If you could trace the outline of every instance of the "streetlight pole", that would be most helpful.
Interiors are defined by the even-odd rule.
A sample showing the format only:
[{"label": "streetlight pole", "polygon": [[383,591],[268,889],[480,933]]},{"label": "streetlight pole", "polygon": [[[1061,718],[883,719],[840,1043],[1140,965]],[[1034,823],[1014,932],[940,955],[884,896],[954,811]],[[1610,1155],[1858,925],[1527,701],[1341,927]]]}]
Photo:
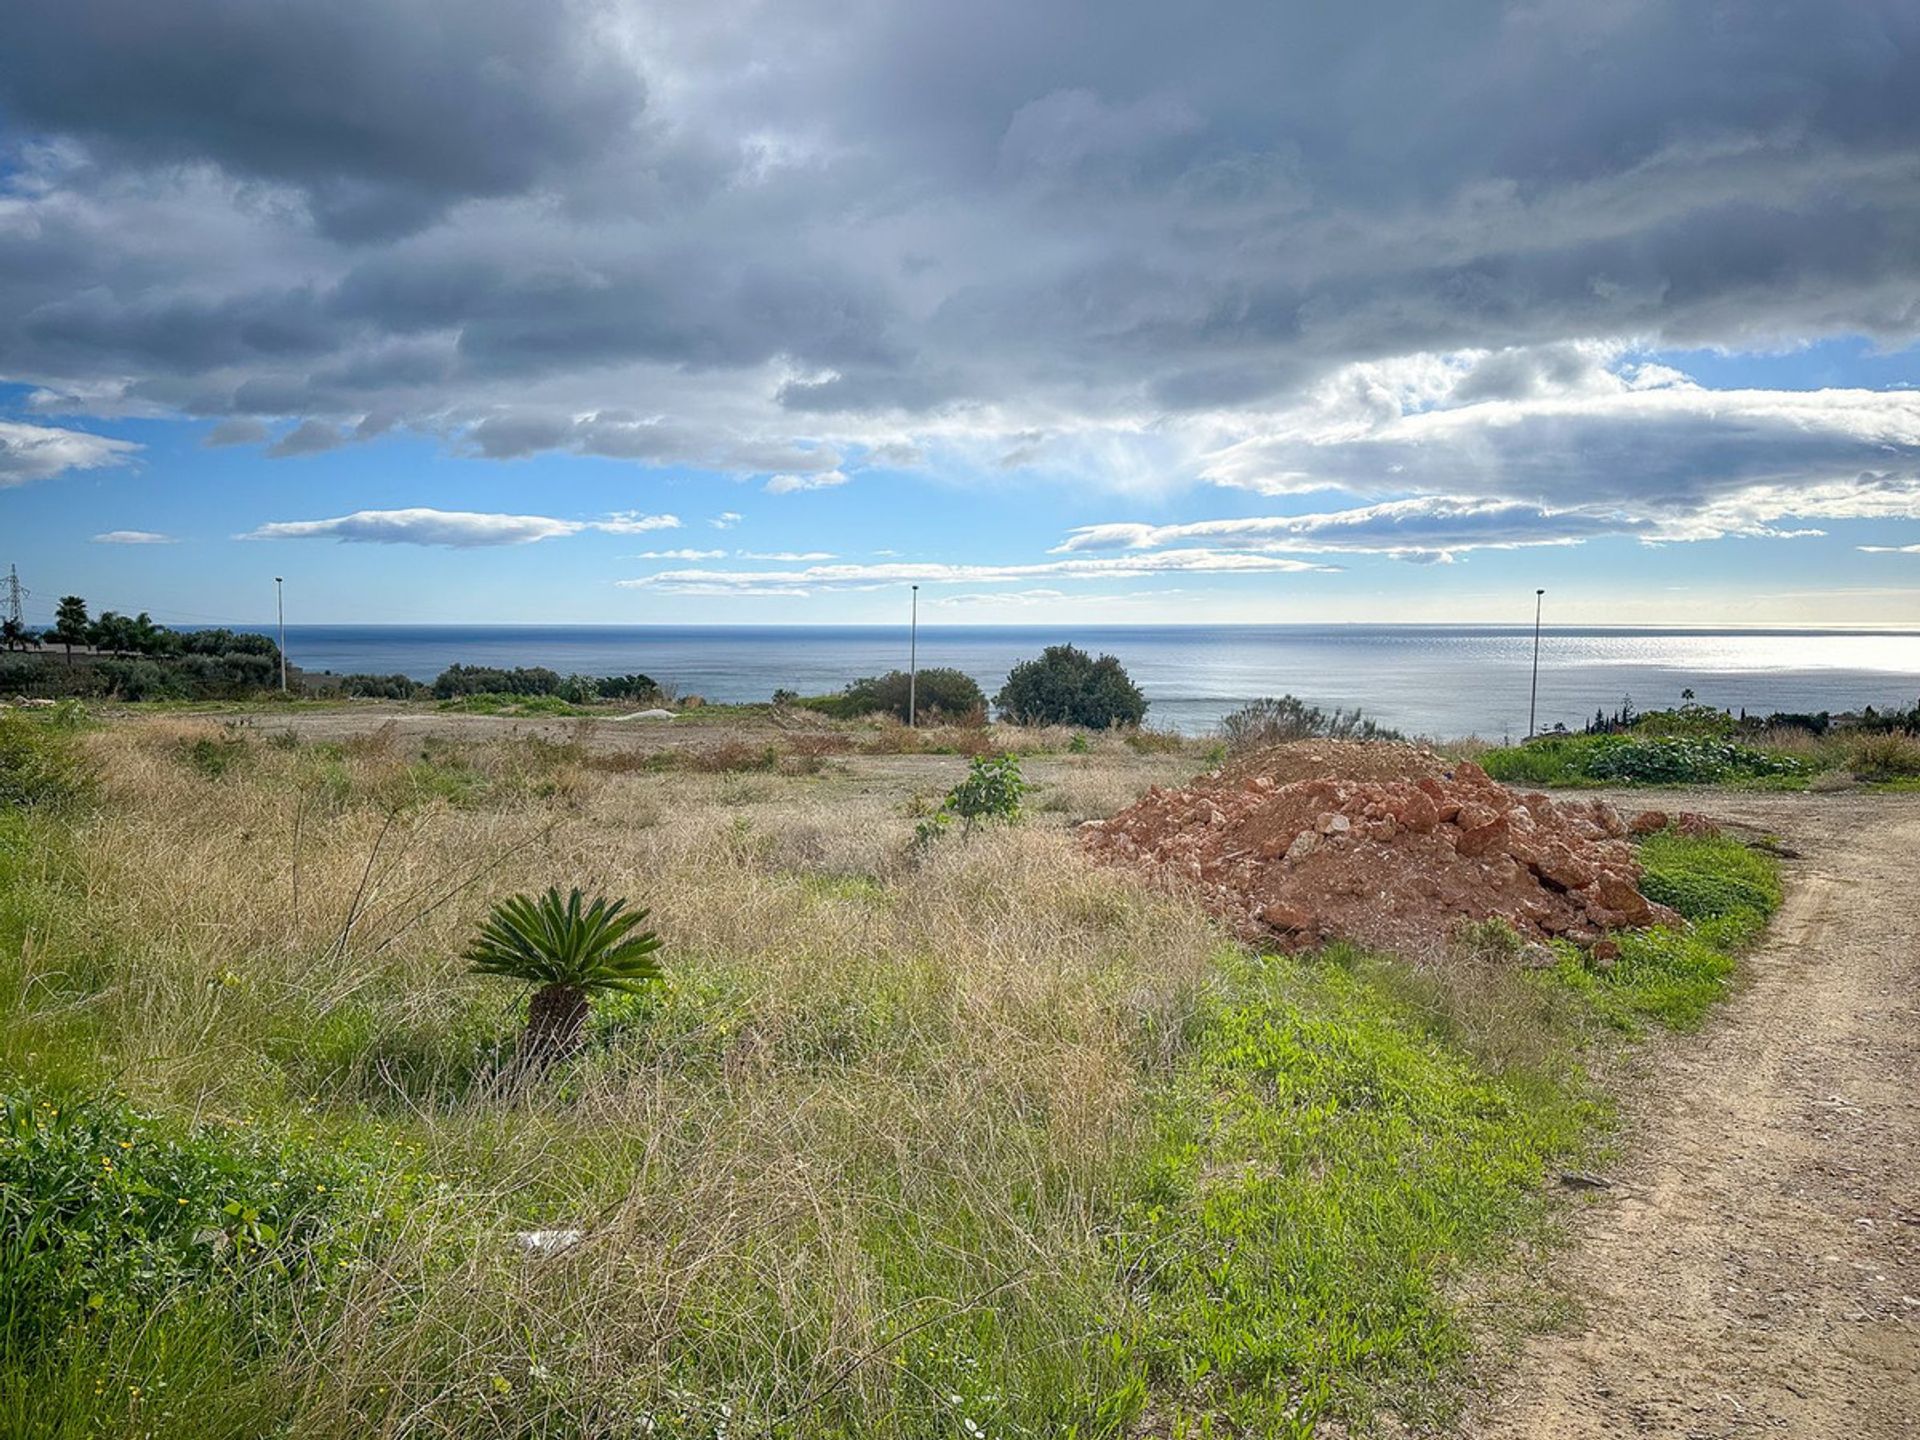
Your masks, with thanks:
[{"label": "streetlight pole", "polygon": [[283,591],[283,577],[275,576],[278,628],[280,691],[284,695],[288,690]]},{"label": "streetlight pole", "polygon": [[1543,602],[1544,588],[1538,588],[1536,592],[1536,616],[1532,670],[1528,738],[1532,739],[1536,732],[1538,676],[1541,632],[1541,611]]},{"label": "streetlight pole", "polygon": [[911,586],[910,635],[910,659],[909,726],[917,728],[917,603],[918,583]]}]

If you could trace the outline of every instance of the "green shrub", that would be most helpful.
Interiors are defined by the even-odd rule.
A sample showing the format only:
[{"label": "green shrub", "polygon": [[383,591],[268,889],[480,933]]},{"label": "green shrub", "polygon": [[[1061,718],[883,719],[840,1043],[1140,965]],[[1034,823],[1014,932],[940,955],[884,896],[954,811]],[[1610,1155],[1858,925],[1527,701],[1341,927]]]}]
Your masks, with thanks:
[{"label": "green shrub", "polygon": [[1115,657],[1103,654],[1097,659],[1069,644],[1047,647],[1039,657],[1016,664],[993,702],[1004,718],[1023,725],[1069,725],[1097,729],[1141,724],[1148,708],[1147,700]]},{"label": "green shrub", "polygon": [[434,696],[443,699],[481,695],[531,696],[556,694],[564,682],[558,673],[545,667],[503,668],[455,664],[442,672],[432,684]]},{"label": "green shrub", "polygon": [[1017,756],[1009,752],[998,757],[978,756],[971,759],[967,776],[947,794],[938,810],[916,827],[916,843],[924,845],[936,838],[956,819],[960,820],[966,833],[986,822],[1012,823],[1020,818],[1022,796],[1031,788],[1021,775]]},{"label": "green shrub", "polygon": [[1761,779],[1800,779],[1812,773],[1813,765],[1800,756],[1762,750],[1727,740],[1684,736],[1646,737],[1630,734],[1550,737],[1488,752],[1480,762],[1492,777],[1510,783],[1544,785],[1567,784],[1708,784]]},{"label": "green shrub", "polygon": [[1738,721],[1726,711],[1689,701],[1674,710],[1644,712],[1632,720],[1631,729],[1637,735],[1724,739],[1732,737],[1738,729]]},{"label": "green shrub", "polygon": [[654,932],[639,929],[650,913],[646,908],[628,911],[624,900],[597,899],[583,907],[583,894],[576,887],[564,900],[555,886],[539,896],[517,895],[497,902],[465,957],[475,973],[518,980],[539,986],[530,1001],[523,1053],[536,1060],[566,1057],[579,1048],[590,1009],[590,997],[597,992],[638,992],[662,978],[655,956],[663,943]]},{"label": "green shrub", "polygon": [[986,699],[976,681],[957,669],[937,667],[919,670],[916,677],[899,669],[877,677],[864,677],[849,684],[839,695],[794,701],[844,720],[884,713],[906,722],[909,718],[910,693],[913,708],[921,720],[934,716],[964,721],[985,715]]},{"label": "green shrub", "polygon": [[609,699],[648,699],[660,697],[663,693],[660,684],[651,677],[641,673],[600,677],[596,682],[598,697]]},{"label": "green shrub", "polygon": [[1257,700],[1221,718],[1220,733],[1230,752],[1239,753],[1279,743],[1309,738],[1327,738],[1347,740],[1402,740],[1405,736],[1364,717],[1358,707],[1349,712],[1338,707],[1328,713],[1289,694],[1277,698],[1269,697]]},{"label": "green shrub", "polygon": [[355,673],[341,676],[338,682],[339,693],[347,697],[401,700],[410,700],[429,693],[427,688],[401,673],[383,675]]},{"label": "green shrub", "polygon": [[12,710],[0,712],[0,805],[36,806],[57,804],[80,797],[91,787],[94,776],[74,737],[71,713],[56,707],[53,714],[43,719]]}]

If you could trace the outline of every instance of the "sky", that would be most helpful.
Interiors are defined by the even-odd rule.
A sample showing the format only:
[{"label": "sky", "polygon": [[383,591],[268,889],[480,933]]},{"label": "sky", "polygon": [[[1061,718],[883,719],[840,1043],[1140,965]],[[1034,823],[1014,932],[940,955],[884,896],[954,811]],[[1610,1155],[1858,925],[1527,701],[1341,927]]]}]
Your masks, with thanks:
[{"label": "sky", "polygon": [[1536,587],[1561,624],[1920,626],[1920,8],[1907,0],[1749,7],[1654,1],[1347,5],[709,0],[699,6],[542,0],[14,0],[0,57],[0,543],[44,622],[61,594],[179,624],[266,620],[283,575],[290,621],[832,624],[897,620],[916,582],[926,623],[1530,621]]}]

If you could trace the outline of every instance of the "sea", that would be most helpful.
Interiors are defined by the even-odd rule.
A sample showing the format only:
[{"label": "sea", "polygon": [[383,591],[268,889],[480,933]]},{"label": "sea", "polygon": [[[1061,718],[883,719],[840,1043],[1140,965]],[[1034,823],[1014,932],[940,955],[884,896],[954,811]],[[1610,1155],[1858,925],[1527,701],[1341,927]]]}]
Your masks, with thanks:
[{"label": "sea", "polygon": [[[1920,696],[1920,631],[1621,629],[1547,627],[1539,638],[1537,703],[1533,698],[1534,633],[1531,627],[1412,625],[1027,626],[921,626],[916,663],[964,670],[991,696],[1015,663],[1062,641],[1119,658],[1150,700],[1149,725],[1203,735],[1226,713],[1255,698],[1290,693],[1321,707],[1359,708],[1383,724],[1423,737],[1516,738],[1528,732],[1531,706],[1537,727],[1578,726],[1629,698],[1636,710],[1673,706],[1689,688],[1701,704],[1766,713],[1912,706]],[[777,688],[813,695],[835,691],[857,678],[909,666],[911,643],[906,627],[734,627],[305,625],[286,627],[288,658],[307,671],[399,673],[427,682],[452,663],[534,667],[596,675],[640,673],[715,703],[766,701]]]}]

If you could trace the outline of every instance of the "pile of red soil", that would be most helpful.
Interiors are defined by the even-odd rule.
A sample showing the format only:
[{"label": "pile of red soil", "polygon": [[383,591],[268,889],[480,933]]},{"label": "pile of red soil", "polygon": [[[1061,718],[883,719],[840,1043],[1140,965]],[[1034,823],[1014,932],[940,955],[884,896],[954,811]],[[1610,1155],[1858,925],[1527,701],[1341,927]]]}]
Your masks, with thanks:
[{"label": "pile of red soil", "polygon": [[[1609,929],[1678,922],[1679,916],[1642,895],[1627,823],[1605,802],[1516,794],[1470,762],[1445,769],[1438,758],[1415,752],[1398,756],[1408,778],[1290,778],[1297,764],[1243,764],[1179,790],[1154,789],[1125,812],[1081,827],[1083,842],[1092,856],[1198,892],[1206,905],[1246,938],[1299,948],[1333,938],[1416,952],[1446,938],[1461,921],[1503,918],[1527,935],[1593,942]],[[1372,768],[1397,762],[1380,755]],[[1430,757],[1436,773],[1421,773]]]}]

